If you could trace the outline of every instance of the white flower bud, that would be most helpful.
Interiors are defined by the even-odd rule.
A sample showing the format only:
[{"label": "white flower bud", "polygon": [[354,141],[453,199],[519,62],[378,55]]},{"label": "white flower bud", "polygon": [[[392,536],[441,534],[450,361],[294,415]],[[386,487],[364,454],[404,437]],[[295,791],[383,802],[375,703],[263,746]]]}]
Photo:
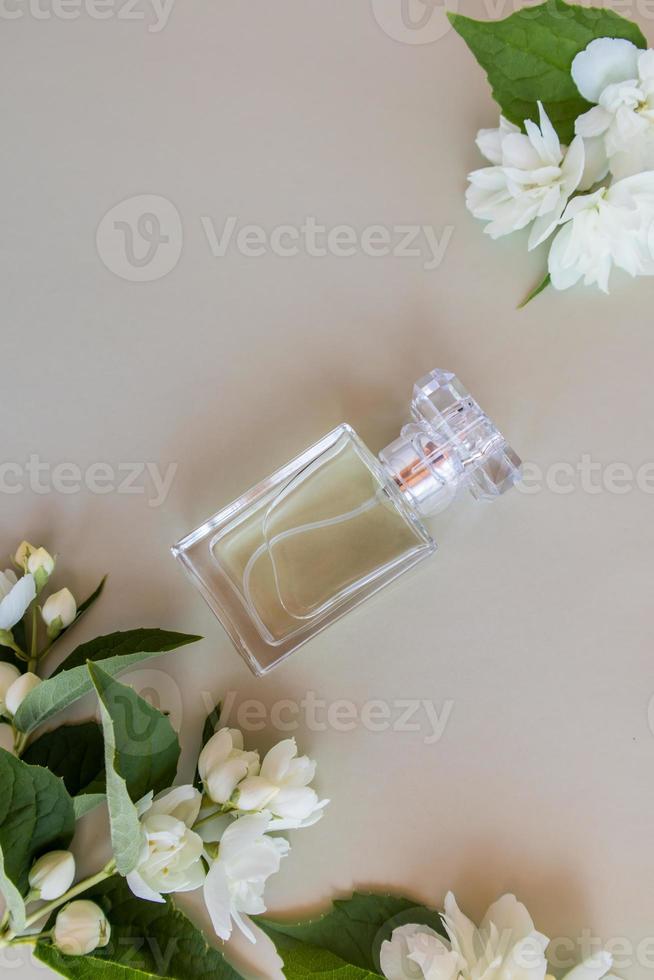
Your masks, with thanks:
[{"label": "white flower bud", "polygon": [[238,730],[225,728],[214,734],[203,748],[198,761],[198,771],[206,792],[213,802],[224,804],[229,800],[237,785],[248,776],[256,775],[259,770],[259,758],[257,753],[244,751],[242,733]]},{"label": "white flower bud", "polygon": [[72,852],[60,850],[47,853],[36,861],[29,872],[29,885],[35,896],[45,901],[51,901],[62,897],[72,885],[75,875],[75,861]]},{"label": "white flower bud", "polygon": [[42,618],[48,629],[48,636],[53,639],[65,628],[71,625],[77,615],[77,608],[75,600],[72,594],[66,587],[48,597],[41,610]]},{"label": "white flower bud", "polygon": [[34,547],[25,540],[23,540],[16,551],[14,558],[15,563],[26,571],[29,556],[31,552],[35,551]]},{"label": "white flower bud", "polygon": [[6,696],[7,692],[12,685],[21,675],[17,667],[12,664],[2,662],[0,665],[0,715],[4,712]]},{"label": "white flower bud", "polygon": [[31,550],[27,560],[27,571],[34,576],[37,589],[38,592],[44,587],[48,580],[54,569],[55,563],[54,559],[45,548],[41,547],[40,548]]},{"label": "white flower bud", "polygon": [[14,731],[11,725],[4,723],[0,723],[0,748],[14,755],[16,755],[14,741]]},{"label": "white flower bud", "polygon": [[93,952],[96,948],[107,946],[110,936],[110,926],[101,908],[96,904],[87,900],[76,900],[66,906],[58,913],[53,932],[53,940],[58,949],[69,955],[85,955]]},{"label": "white flower bud", "polygon": [[34,673],[28,672],[21,675],[14,681],[6,692],[5,701],[5,706],[7,711],[11,716],[15,715],[22,702],[27,695],[43,681]]}]

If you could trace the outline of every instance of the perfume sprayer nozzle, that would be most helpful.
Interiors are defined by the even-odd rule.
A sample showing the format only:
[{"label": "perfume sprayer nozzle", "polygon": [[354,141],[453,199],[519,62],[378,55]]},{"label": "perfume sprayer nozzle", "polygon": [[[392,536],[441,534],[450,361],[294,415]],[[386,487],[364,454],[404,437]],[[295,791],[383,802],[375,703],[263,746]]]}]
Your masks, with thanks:
[{"label": "perfume sprayer nozzle", "polygon": [[444,508],[460,490],[467,487],[476,499],[493,499],[512,487],[520,478],[521,461],[500,432],[453,373],[435,369],[415,383],[411,408],[413,420],[402,428],[400,436],[381,451],[379,457],[384,467],[412,504],[425,517]]}]

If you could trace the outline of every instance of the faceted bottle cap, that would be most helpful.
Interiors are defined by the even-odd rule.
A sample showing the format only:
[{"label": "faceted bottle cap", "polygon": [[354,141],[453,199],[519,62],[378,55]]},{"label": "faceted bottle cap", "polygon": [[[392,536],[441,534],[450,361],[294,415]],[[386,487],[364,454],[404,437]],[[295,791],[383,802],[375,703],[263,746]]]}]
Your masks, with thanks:
[{"label": "faceted bottle cap", "polygon": [[414,421],[404,426],[399,437],[379,454],[382,463],[422,515],[427,516],[443,508],[463,487],[467,487],[476,499],[493,499],[506,491],[520,479],[520,460],[503,436],[454,374],[436,369],[415,383],[411,410]]}]

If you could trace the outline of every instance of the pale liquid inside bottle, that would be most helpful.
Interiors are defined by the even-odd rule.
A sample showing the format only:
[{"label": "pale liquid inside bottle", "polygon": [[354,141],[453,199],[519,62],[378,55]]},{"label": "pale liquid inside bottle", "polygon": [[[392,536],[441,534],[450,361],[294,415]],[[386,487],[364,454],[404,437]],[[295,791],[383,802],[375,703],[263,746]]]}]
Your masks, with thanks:
[{"label": "pale liquid inside bottle", "polygon": [[358,588],[380,576],[409,555],[424,550],[426,541],[398,499],[399,491],[393,492],[345,432],[328,451],[318,457],[282,488],[257,503],[216,536],[211,545],[213,557],[225,571],[267,643],[280,642],[328,612]]}]

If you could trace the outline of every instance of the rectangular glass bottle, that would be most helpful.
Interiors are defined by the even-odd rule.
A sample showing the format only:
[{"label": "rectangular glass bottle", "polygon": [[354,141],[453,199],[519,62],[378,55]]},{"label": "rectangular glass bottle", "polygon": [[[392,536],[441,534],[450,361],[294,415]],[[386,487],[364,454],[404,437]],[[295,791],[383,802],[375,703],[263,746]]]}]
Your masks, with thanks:
[{"label": "rectangular glass bottle", "polygon": [[179,542],[173,549],[228,632],[238,650],[256,674],[264,674],[304,642],[437,548],[433,540],[397,485],[349,425],[343,424]]},{"label": "rectangular glass bottle", "polygon": [[505,491],[518,479],[520,462],[502,435],[453,374],[435,369],[415,384],[412,403],[412,421],[403,427],[399,436],[375,457],[348,424],[342,424],[302,454],[209,519],[172,549],[228,632],[234,644],[255,673],[264,674],[317,633],[437,548],[421,519],[443,509],[463,487],[480,499],[492,499]]}]

